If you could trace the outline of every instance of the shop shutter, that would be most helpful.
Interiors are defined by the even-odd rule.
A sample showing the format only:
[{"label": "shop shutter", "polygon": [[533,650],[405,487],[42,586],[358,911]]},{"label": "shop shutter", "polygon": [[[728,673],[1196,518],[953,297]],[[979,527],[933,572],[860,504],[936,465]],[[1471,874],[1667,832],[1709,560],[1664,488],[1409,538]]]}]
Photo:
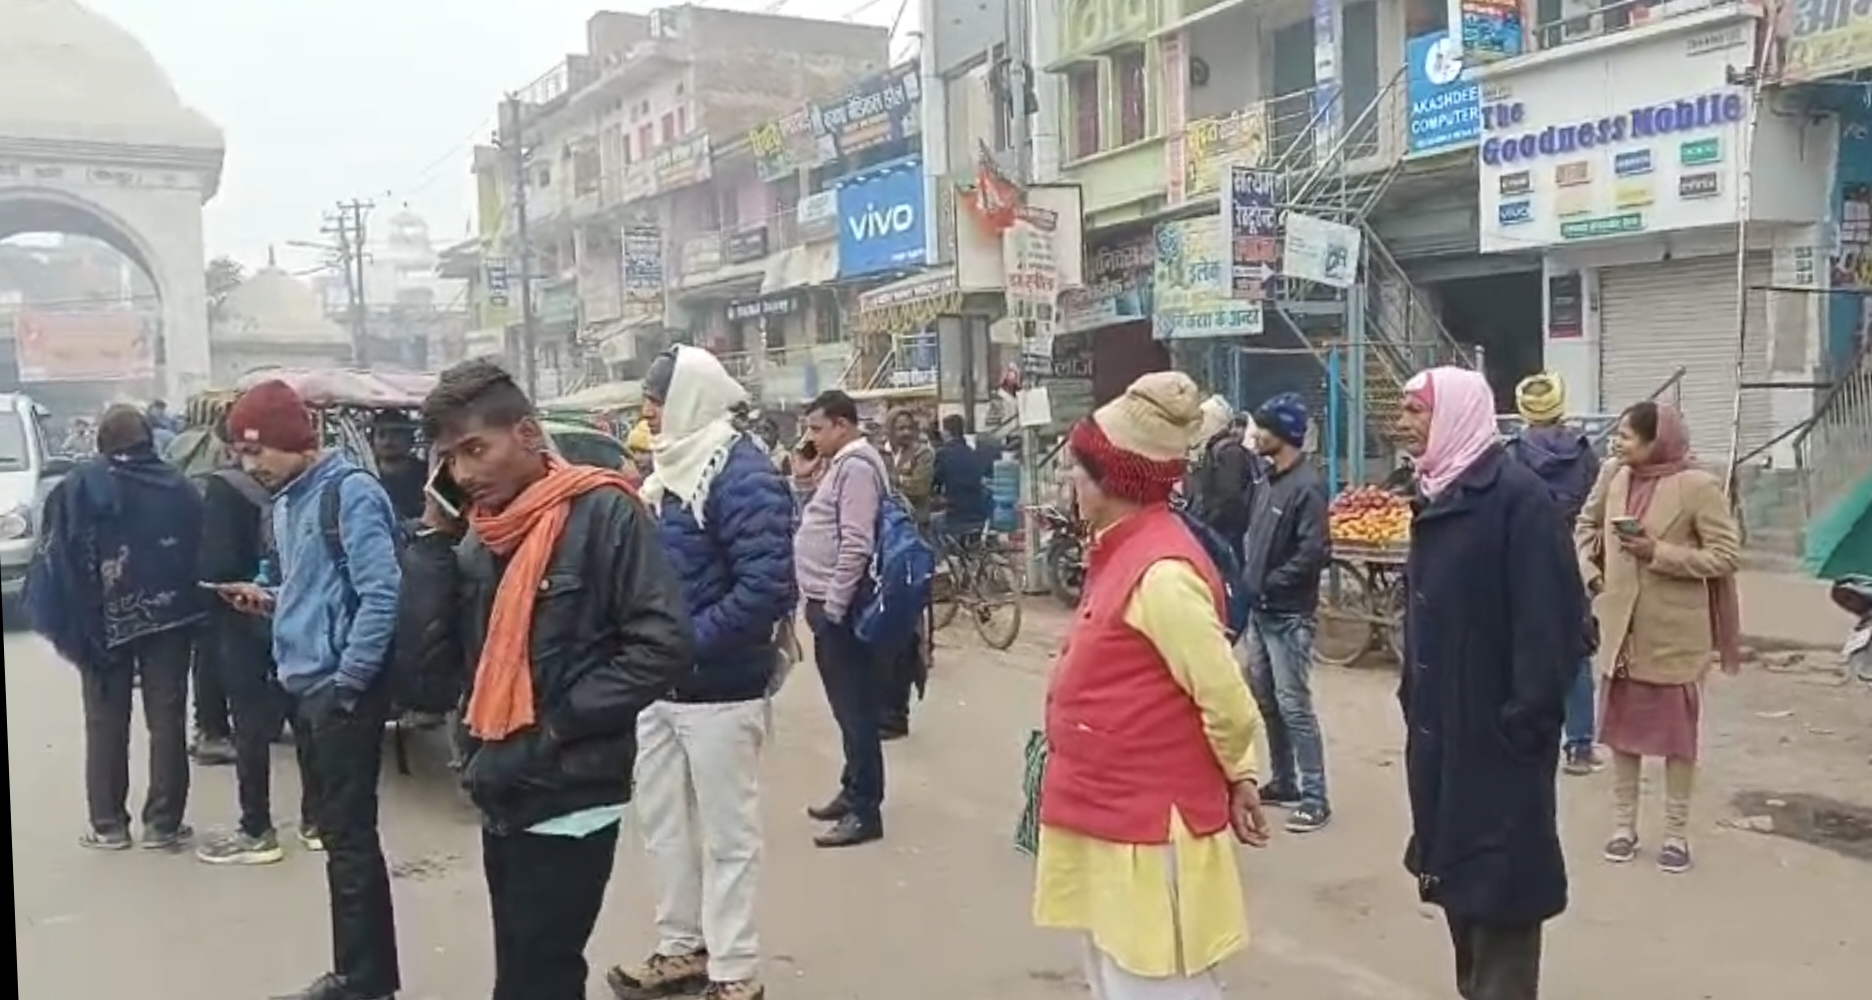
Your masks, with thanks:
[{"label": "shop shutter", "polygon": [[[1601,390],[1602,410],[1613,413],[1652,395],[1680,366],[1688,370],[1680,384],[1681,402],[1696,452],[1709,463],[1727,462],[1736,389],[1735,360],[1738,345],[1734,319],[1736,304],[1735,260],[1731,257],[1711,256],[1600,269],[1599,273]],[[1754,383],[1768,380],[1766,294],[1758,288],[1771,282],[1771,255],[1752,252],[1748,262],[1748,306],[1747,324],[1748,348],[1743,380]],[[1743,391],[1742,435],[1744,451],[1773,437],[1768,390],[1752,389]]]}]

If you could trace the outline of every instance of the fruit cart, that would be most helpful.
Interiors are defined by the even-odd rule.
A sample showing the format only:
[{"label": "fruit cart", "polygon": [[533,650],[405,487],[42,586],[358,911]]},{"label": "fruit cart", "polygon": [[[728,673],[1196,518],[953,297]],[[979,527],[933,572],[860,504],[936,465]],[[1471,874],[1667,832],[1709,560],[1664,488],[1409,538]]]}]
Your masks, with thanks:
[{"label": "fruit cart", "polygon": [[1322,580],[1322,597],[1314,648],[1314,661],[1327,666],[1351,666],[1373,648],[1382,646],[1401,662],[1403,649],[1402,625],[1405,602],[1403,567],[1408,555],[1411,511],[1405,498],[1376,487],[1358,487],[1335,497],[1328,514],[1333,553]]}]

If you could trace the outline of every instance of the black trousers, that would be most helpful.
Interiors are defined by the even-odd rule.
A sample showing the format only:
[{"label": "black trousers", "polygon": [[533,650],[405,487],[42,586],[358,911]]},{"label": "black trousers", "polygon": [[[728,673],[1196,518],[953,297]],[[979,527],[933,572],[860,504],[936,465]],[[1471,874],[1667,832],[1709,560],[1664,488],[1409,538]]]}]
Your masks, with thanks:
[{"label": "black trousers", "polygon": [[871,824],[881,822],[881,808],[885,791],[885,768],[880,731],[891,686],[891,659],[859,640],[848,623],[834,623],[825,618],[821,603],[808,602],[806,616],[813,633],[815,656],[830,707],[842,737],[844,765],[841,777],[841,796],[857,818]]},{"label": "black trousers", "polygon": [[117,661],[101,672],[81,672],[85,731],[85,777],[89,818],[94,831],[126,831],[131,823],[127,807],[129,788],[130,726],[137,679],[141,675],[141,694],[149,742],[149,779],[141,818],[145,829],[169,834],[183,823],[190,783],[190,767],[187,752],[187,705],[193,629],[176,629],[136,639],[115,651]]},{"label": "black trousers", "polygon": [[194,727],[198,735],[205,739],[226,740],[232,737],[232,709],[224,680],[224,673],[219,662],[222,651],[213,624],[199,632],[194,643],[191,676],[193,685]]},{"label": "black trousers", "polygon": [[886,725],[907,728],[916,689],[925,677],[926,638],[920,625],[917,635],[891,660],[887,678],[883,716]]},{"label": "black trousers", "polygon": [[[218,610],[210,614],[209,627],[212,637],[201,645],[214,650],[212,659],[231,710],[236,757],[235,764],[241,831],[256,837],[274,828],[271,806],[271,745],[292,709],[292,700],[274,680],[270,635],[266,621],[235,612]],[[305,824],[315,782],[302,782],[301,822]]]},{"label": "black trousers", "polygon": [[616,853],[620,823],[580,838],[523,833],[500,836],[483,831],[483,860],[493,927],[495,978],[492,1000],[585,1000],[589,967],[584,953],[601,910]]},{"label": "black trousers", "polygon": [[314,694],[296,700],[293,728],[304,778],[308,781],[310,806],[325,847],[334,969],[355,993],[370,998],[393,995],[401,986],[390,879],[379,835],[379,782],[390,699],[387,683],[381,678],[349,713],[329,709],[330,698]]},{"label": "black trousers", "polygon": [[1542,924],[1498,924],[1481,922],[1446,914],[1454,951],[1457,991],[1462,1000],[1537,1000],[1539,992]]}]

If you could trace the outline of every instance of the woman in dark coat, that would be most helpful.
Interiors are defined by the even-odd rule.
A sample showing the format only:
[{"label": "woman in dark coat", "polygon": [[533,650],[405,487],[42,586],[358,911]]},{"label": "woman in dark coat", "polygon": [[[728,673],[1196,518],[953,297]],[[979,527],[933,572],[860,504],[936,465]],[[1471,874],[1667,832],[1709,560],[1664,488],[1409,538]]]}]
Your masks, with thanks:
[{"label": "woman in dark coat", "polygon": [[1458,992],[1466,1000],[1536,1000],[1542,923],[1565,910],[1568,884],[1556,824],[1556,778],[1565,694],[1583,654],[1584,592],[1561,516],[1539,478],[1506,457],[1496,440],[1491,392],[1481,374],[1444,367],[1420,374],[1407,385],[1402,428],[1416,463],[1419,491],[1407,578],[1406,657],[1399,694],[1407,726],[1406,759],[1413,827],[1405,865],[1418,878],[1421,897],[1445,910],[1454,947]]}]

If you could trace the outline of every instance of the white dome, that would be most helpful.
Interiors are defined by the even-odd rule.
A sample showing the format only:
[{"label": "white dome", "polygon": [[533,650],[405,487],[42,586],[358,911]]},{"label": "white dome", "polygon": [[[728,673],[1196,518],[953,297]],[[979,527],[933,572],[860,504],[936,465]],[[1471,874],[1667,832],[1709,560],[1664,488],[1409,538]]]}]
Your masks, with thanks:
[{"label": "white dome", "polygon": [[129,144],[214,149],[223,148],[223,134],[207,118],[182,103],[166,73],[141,43],[114,23],[71,0],[0,0],[0,137],[52,140],[85,140]]},{"label": "white dome", "polygon": [[275,267],[261,268],[228,294],[213,330],[213,340],[234,345],[268,342],[307,346],[323,344],[350,345],[350,334],[326,317],[317,295],[311,286]]}]

